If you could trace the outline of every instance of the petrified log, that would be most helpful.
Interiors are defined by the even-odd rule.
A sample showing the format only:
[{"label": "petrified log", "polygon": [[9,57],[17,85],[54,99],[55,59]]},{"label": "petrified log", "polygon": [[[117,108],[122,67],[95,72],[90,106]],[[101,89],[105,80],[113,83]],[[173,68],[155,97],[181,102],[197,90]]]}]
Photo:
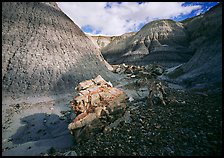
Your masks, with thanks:
[{"label": "petrified log", "polygon": [[149,91],[149,94],[148,99],[149,105],[161,104],[166,105],[165,100],[166,93],[164,89],[165,88],[164,85],[163,86],[161,82],[155,82],[155,81],[150,85],[152,86],[148,87]]},{"label": "petrified log", "polygon": [[77,115],[73,122],[69,124],[68,128],[75,137],[78,142],[83,139],[95,134],[103,131],[106,126],[120,117],[124,114],[126,106],[125,101],[127,99],[127,95],[121,90],[113,87],[110,83],[106,82],[99,74],[95,79],[84,81],[78,84],[77,88],[75,89],[79,91],[79,95],[74,98],[71,102],[71,106],[74,111]]}]

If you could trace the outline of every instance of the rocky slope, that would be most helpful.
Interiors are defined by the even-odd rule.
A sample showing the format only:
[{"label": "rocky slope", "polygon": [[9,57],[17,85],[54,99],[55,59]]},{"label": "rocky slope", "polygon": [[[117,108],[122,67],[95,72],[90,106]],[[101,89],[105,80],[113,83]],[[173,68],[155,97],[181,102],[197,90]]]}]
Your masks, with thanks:
[{"label": "rocky slope", "polygon": [[222,18],[222,5],[220,2],[219,4],[210,9],[208,12],[199,16],[183,21],[183,24],[187,31],[190,36],[190,43],[189,48],[195,51],[194,56],[185,64],[181,66],[169,75],[172,79],[172,77],[183,83],[187,84],[188,87],[203,88],[208,86],[208,85],[217,87],[221,87],[222,77]]},{"label": "rocky slope", "polygon": [[187,49],[188,45],[188,35],[182,23],[169,20],[157,20],[149,23],[145,25],[142,29],[132,36],[129,36],[128,38],[120,40],[121,41],[112,42],[104,48],[102,49],[102,53],[109,63],[117,64],[122,62],[131,64],[142,65],[152,63],[158,63],[162,65],[170,67],[185,62],[191,58],[192,54],[192,50]]},{"label": "rocky slope", "polygon": [[29,2],[25,3],[18,3],[2,3],[3,7],[2,8],[2,89],[4,95],[19,95],[39,93],[40,94],[48,93],[52,94],[57,93],[61,93],[74,90],[73,86],[83,80],[95,77],[99,74],[105,78],[109,78],[111,74],[108,70],[109,65],[103,58],[99,51],[86,36],[58,7],[56,3]]}]

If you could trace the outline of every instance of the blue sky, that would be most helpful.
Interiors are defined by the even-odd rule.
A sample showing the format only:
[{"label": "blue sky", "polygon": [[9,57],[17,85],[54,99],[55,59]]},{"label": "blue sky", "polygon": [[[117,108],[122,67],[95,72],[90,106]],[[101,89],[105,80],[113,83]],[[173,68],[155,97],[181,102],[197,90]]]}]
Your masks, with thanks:
[{"label": "blue sky", "polygon": [[[191,5],[200,5],[202,6],[201,11],[201,13],[204,13],[209,9],[214,6],[218,4],[218,2],[186,2],[182,5],[184,6]],[[189,14],[181,16],[177,18],[175,18],[172,20],[180,21],[190,17],[196,16],[198,11],[196,10],[197,11],[193,11]]]},{"label": "blue sky", "polygon": [[143,27],[147,23],[154,20],[159,19],[172,19],[176,21],[181,21],[188,18],[198,15],[205,12],[210,8],[216,5],[219,2],[57,2],[58,5],[64,13],[68,15],[74,22],[76,24],[86,33],[97,35],[120,35],[129,32],[133,32],[137,31]]}]

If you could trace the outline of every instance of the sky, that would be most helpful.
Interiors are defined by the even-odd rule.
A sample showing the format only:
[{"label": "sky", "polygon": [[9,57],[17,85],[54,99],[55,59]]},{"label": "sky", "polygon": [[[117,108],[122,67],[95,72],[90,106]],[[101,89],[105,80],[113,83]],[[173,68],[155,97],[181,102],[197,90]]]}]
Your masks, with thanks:
[{"label": "sky", "polygon": [[219,3],[217,2],[57,2],[59,7],[72,21],[80,27],[83,32],[94,35],[106,35],[110,36],[115,35],[121,35],[128,32],[135,32],[140,30],[143,26],[151,21],[159,19],[171,19],[177,21],[181,21],[187,18],[198,15],[205,12],[213,6]]}]

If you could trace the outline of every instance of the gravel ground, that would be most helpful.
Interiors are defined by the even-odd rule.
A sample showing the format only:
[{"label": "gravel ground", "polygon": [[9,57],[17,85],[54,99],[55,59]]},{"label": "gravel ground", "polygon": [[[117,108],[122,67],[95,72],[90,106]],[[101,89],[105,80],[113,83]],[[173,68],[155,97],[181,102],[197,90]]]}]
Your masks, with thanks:
[{"label": "gravel ground", "polygon": [[[87,140],[84,140],[80,143],[73,146],[69,151],[75,151],[77,155],[82,156],[140,156],[220,156],[222,147],[222,123],[221,94],[212,94],[208,95],[204,93],[195,93],[182,90],[178,90],[167,88],[166,91],[169,96],[174,96],[178,102],[165,105],[158,105],[148,106],[146,99],[136,100],[127,104],[130,107],[134,107],[130,111],[132,121],[129,123],[122,122],[114,129],[106,133],[100,133],[94,137]],[[58,153],[54,153],[51,155],[61,155]]]},{"label": "gravel ground", "polygon": [[[137,156],[204,156],[220,156],[222,152],[222,100],[222,94],[206,94],[203,92],[198,93],[168,88],[165,89],[168,97],[175,97],[178,102],[170,103],[166,105],[158,105],[148,106],[146,99],[147,93],[145,85],[141,86],[135,86],[135,79],[123,79],[119,87],[124,89],[128,94],[134,98],[134,101],[127,103],[127,107],[130,112],[131,122],[122,122],[112,130],[105,133],[100,133],[93,137],[82,141],[78,144],[67,134],[62,135],[63,139],[59,141],[60,143],[54,143],[59,140],[48,137],[50,139],[41,139],[36,142],[31,141],[27,141],[17,144],[14,139],[12,149],[6,149],[5,147],[11,145],[4,141],[2,151],[5,155],[29,155],[43,155],[47,156],[51,155],[90,156]],[[7,116],[2,117],[4,118],[9,118],[9,116],[13,116],[12,120],[13,126],[4,119],[3,120],[3,138],[7,138],[13,133],[7,132],[4,128],[17,129],[19,125],[19,118],[25,117],[25,113],[31,115],[36,121],[41,118],[31,114],[41,111],[44,113],[48,112],[51,106],[51,101],[49,105],[45,103],[41,103],[41,107],[37,106],[28,106],[17,114],[2,113]],[[47,136],[54,131],[61,130],[62,133],[70,131],[62,131],[66,129],[68,122],[71,122],[71,113],[68,115],[66,114],[64,122],[66,122],[60,126],[56,124],[49,129],[44,127]],[[61,103],[60,104],[57,111],[57,106],[52,107],[56,110],[54,114],[59,116],[63,111]],[[35,131],[32,127],[28,130],[33,130],[32,138],[41,133],[40,131],[35,135]],[[144,90],[138,98],[135,90],[137,91]],[[70,112],[68,105],[64,105],[63,107]],[[31,149],[26,149],[30,143],[32,143]],[[15,109],[23,108],[21,103],[21,107],[17,107],[15,103]],[[42,127],[41,123],[36,122],[37,125]],[[71,142],[69,144],[65,147],[65,142]],[[45,145],[39,144],[42,140]],[[38,141],[39,145],[34,146]],[[43,110],[39,109],[43,106]],[[28,137],[29,135],[23,137]]]}]

